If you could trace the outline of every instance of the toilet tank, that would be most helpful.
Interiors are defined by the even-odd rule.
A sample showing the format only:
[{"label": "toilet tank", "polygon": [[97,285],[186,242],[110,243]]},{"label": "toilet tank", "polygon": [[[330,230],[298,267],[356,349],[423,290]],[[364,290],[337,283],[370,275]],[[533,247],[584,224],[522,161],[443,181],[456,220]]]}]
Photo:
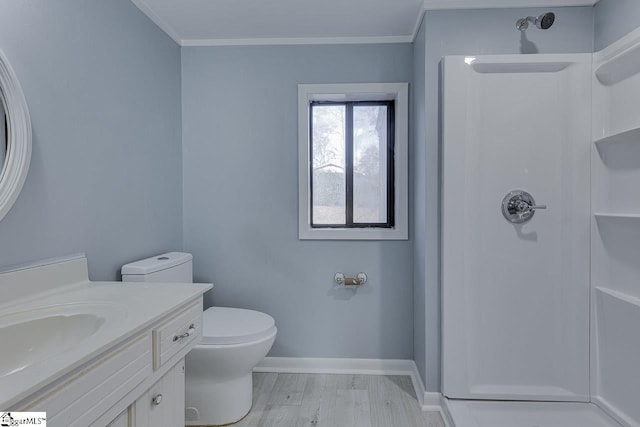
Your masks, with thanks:
[{"label": "toilet tank", "polygon": [[170,252],[134,262],[121,266],[122,282],[174,282],[191,283],[193,278],[192,263],[192,255],[187,253],[175,252]]}]

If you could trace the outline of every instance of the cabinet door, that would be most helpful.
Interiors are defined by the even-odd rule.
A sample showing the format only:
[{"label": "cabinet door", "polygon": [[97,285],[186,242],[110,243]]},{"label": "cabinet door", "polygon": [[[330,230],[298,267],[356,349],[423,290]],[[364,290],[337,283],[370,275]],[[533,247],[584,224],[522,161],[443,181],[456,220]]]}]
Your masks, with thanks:
[{"label": "cabinet door", "polygon": [[108,424],[107,427],[128,427],[130,426],[129,421],[129,408],[128,408],[122,412],[119,416]]},{"label": "cabinet door", "polygon": [[171,427],[184,427],[184,414],[185,408],[184,404],[185,380],[184,359],[182,359],[135,402],[135,427],[150,427],[154,426]]}]

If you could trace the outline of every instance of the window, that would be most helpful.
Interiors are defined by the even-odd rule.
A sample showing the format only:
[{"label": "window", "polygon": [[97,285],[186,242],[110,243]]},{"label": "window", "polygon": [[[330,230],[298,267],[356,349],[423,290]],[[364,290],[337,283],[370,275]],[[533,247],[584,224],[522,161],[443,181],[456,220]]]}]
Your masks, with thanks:
[{"label": "window", "polygon": [[407,239],[407,83],[388,84],[299,85],[299,239]]},{"label": "window", "polygon": [[394,101],[362,101],[340,102],[312,101],[310,105],[310,192],[311,228],[363,228],[367,227],[394,228],[393,172],[394,146]]}]

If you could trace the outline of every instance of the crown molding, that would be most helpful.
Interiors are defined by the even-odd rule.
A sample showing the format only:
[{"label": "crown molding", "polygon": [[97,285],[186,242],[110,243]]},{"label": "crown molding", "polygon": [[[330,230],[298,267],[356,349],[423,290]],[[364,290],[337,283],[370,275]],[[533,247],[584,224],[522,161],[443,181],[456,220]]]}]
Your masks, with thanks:
[{"label": "crown molding", "polygon": [[505,8],[520,8],[543,7],[563,7],[586,6],[593,6],[598,0],[533,0],[527,2],[527,4],[518,5],[514,5],[513,0],[485,0],[480,2],[477,0],[424,0],[423,10],[463,9]]},{"label": "crown molding", "polygon": [[152,8],[147,5],[143,0],[131,0],[133,4],[139,8],[143,13],[172,39],[179,45],[183,46],[183,42],[178,34],[173,27],[168,24],[154,12]]},{"label": "crown molding", "polygon": [[410,35],[405,36],[360,37],[325,37],[303,38],[257,38],[235,39],[204,39],[182,40],[181,45],[186,47],[207,46],[227,46],[272,45],[311,45],[334,44],[378,44],[401,43],[411,43],[414,38]]},{"label": "crown molding", "polygon": [[412,31],[411,40],[412,44],[414,42],[421,25],[424,18],[425,13],[426,9],[425,10],[424,5],[420,10],[417,16],[417,18]]}]

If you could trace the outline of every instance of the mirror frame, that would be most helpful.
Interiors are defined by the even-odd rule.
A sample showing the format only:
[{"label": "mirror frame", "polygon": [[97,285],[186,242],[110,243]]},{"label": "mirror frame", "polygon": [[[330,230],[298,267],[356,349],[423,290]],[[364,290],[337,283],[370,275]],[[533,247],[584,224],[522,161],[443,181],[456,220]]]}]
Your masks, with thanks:
[{"label": "mirror frame", "polygon": [[32,131],[29,110],[20,84],[13,70],[4,53],[0,49],[0,93],[5,111],[7,127],[7,148],[3,167],[0,173],[0,221],[4,218],[15,202],[21,190],[26,179],[31,159],[32,143]]}]

